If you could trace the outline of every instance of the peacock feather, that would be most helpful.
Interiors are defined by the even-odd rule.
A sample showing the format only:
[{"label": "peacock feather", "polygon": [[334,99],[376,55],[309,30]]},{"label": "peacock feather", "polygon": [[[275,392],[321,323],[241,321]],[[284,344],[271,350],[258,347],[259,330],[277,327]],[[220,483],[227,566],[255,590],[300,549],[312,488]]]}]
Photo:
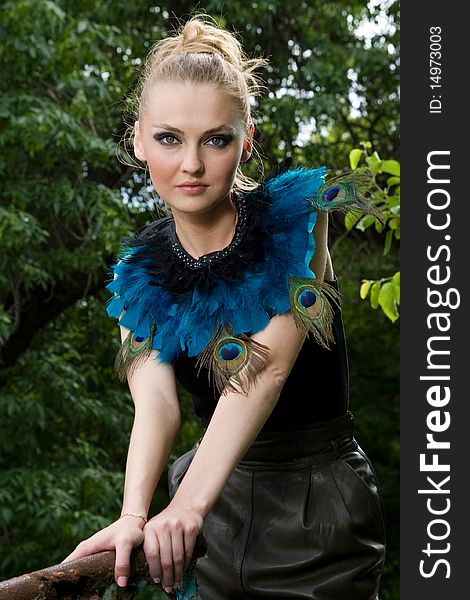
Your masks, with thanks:
[{"label": "peacock feather", "polygon": [[312,334],[317,343],[326,348],[329,349],[334,339],[332,328],[333,316],[333,311],[330,300],[339,305],[340,294],[335,288],[328,284],[313,278],[299,278],[291,277],[289,280],[289,292],[291,308],[295,323],[300,331],[305,335]]},{"label": "peacock feather", "polygon": [[150,334],[146,337],[135,335],[131,330],[121,345],[115,360],[115,370],[120,381],[125,382],[127,377],[132,374],[134,370],[150,356],[152,349],[152,344],[155,327],[152,325],[150,329]]},{"label": "peacock feather", "polygon": [[179,589],[175,589],[175,592],[177,600],[201,600],[198,589],[196,574],[196,560],[192,559],[188,566],[187,570],[185,572]]},{"label": "peacock feather", "polygon": [[233,335],[232,328],[228,323],[223,326],[219,326],[202,353],[199,356],[196,364],[200,370],[203,366],[208,369],[208,375],[219,394],[231,391],[247,394],[249,388],[264,367],[268,354],[268,348],[252,339],[245,334]]},{"label": "peacock feather", "polygon": [[377,208],[365,195],[372,185],[373,180],[370,172],[366,170],[358,170],[350,173],[332,178],[318,188],[316,194],[309,199],[317,209],[323,211],[338,210],[347,211],[348,209],[355,208],[363,212],[368,213],[373,215],[383,222],[383,217]]}]

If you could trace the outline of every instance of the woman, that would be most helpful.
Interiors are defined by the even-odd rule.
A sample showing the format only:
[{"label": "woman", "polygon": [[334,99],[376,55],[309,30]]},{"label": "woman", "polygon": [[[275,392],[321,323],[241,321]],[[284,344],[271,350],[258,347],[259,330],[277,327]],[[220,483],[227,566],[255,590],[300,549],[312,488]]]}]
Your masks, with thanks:
[{"label": "woman", "polygon": [[[371,465],[353,438],[348,402],[347,360],[337,286],[327,246],[327,211],[349,207],[375,212],[362,195],[366,182],[358,175],[325,181],[325,169],[283,171],[258,186],[241,175],[240,165],[252,155],[254,129],[250,112],[250,97],[259,90],[254,72],[265,61],[247,59],[233,35],[196,17],[187,22],[179,33],[158,43],[148,58],[143,78],[134,137],[135,156],[146,164],[156,191],[170,209],[172,215],[147,227],[126,245],[108,288],[114,293],[107,312],[120,320],[122,347],[117,360],[118,371],[127,378],[135,407],[135,419],[130,441],[121,518],[79,545],[66,561],[108,549],[116,549],[115,577],[119,586],[126,586],[131,548],[143,543],[151,577],[168,592],[180,586],[199,532],[203,532],[208,544],[207,556],[197,561],[197,577],[202,600],[221,598],[299,598],[365,600],[376,598],[384,554],[384,530],[380,499]],[[195,410],[207,430],[198,445],[172,465],[170,476],[171,503],[159,514],[146,520],[152,496],[167,461],[180,424],[176,380],[192,392]]]}]

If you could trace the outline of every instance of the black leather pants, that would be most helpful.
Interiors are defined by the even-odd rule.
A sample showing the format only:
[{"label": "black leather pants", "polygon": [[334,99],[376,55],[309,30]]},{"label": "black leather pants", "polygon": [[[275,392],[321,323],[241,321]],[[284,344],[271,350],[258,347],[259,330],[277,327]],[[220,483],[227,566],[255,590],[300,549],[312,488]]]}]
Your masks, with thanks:
[{"label": "black leather pants", "polygon": [[[214,508],[205,519],[203,532],[208,546],[207,556],[197,561],[197,577],[202,600],[247,600],[255,599],[376,600],[385,552],[385,533],[381,498],[370,462],[353,437],[351,413],[337,419],[315,425],[301,431],[261,433],[233,473]],[[170,492],[174,494],[197,449],[198,445],[174,462],[170,470]]]}]

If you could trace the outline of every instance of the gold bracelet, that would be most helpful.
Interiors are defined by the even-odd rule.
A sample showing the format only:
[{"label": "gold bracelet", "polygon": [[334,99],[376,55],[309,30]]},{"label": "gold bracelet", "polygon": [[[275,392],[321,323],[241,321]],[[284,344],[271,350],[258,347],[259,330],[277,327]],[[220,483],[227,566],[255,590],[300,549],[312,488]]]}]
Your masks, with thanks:
[{"label": "gold bracelet", "polygon": [[131,516],[143,519],[144,523],[147,523],[147,518],[143,515],[138,513],[129,512],[121,514],[120,518],[124,517],[125,516]]}]

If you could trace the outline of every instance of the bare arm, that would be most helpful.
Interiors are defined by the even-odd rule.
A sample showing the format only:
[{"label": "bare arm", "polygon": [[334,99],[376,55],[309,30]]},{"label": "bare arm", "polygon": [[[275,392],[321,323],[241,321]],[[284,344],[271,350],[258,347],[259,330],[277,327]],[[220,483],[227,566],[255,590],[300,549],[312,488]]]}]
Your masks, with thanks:
[{"label": "bare arm", "polygon": [[[173,366],[159,363],[155,358],[156,352],[151,355],[132,375],[128,381],[135,408],[135,417],[128,451],[122,513],[132,512],[147,515],[154,491],[164,469],[180,426],[181,420]],[[128,331],[121,327],[122,341],[126,336]]]},{"label": "bare arm", "polygon": [[332,280],[334,273],[331,259],[328,247],[328,213],[324,212],[318,212],[317,218],[317,222],[314,229],[314,233],[316,245],[315,252],[309,266],[319,280]]}]

